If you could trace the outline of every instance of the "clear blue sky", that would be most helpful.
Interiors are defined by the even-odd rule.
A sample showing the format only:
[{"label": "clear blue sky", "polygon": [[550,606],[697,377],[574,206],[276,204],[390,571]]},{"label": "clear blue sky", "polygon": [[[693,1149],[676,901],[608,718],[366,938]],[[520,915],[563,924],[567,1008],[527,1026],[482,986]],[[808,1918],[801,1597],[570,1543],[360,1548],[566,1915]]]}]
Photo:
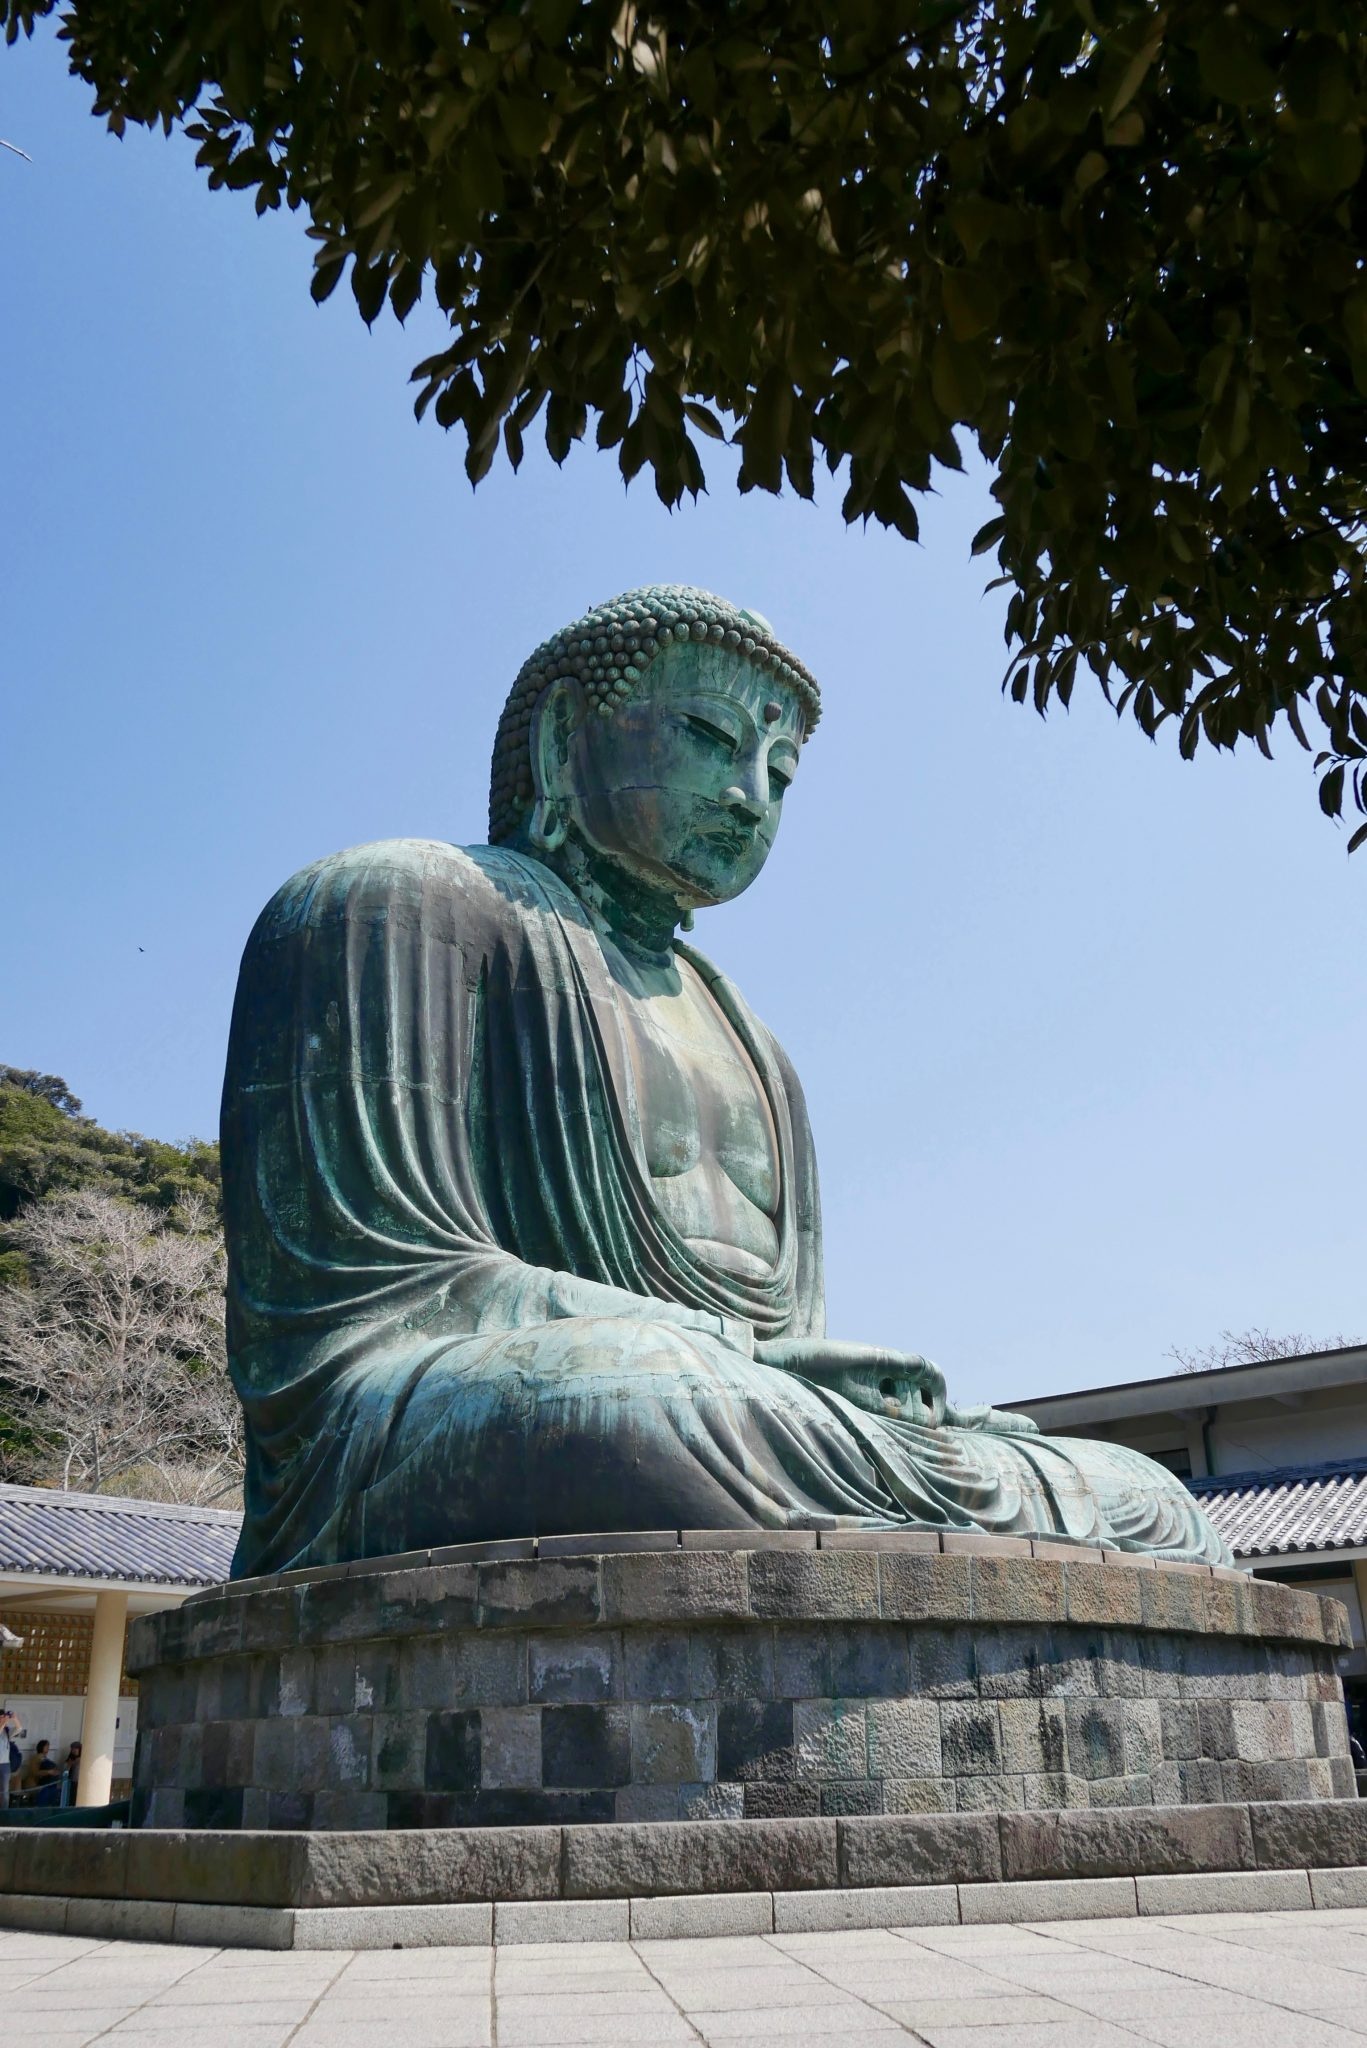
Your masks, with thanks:
[{"label": "clear blue sky", "polygon": [[236,960],[258,907],[288,873],[331,848],[395,834],[483,839],[487,759],[498,708],[525,652],[591,602],[646,580],[697,582],[767,614],[823,682],[827,715],[806,756],[771,867],[746,899],[700,921],[698,935],[787,1044],[805,1080],[822,1164],[832,1330],[927,1351],[961,1399],[1003,1399],[1165,1371],[1168,1345],[1203,1343],[1226,1325],[1365,1334],[1360,1093],[1367,995],[1366,863],[1318,813],[1310,764],[1288,738],[1271,767],[1255,755],[1185,765],[1087,696],[1046,724],[1001,697],[1001,605],[967,547],[989,504],[980,472],[925,505],[922,546],[840,525],[836,487],[815,507],[735,495],[725,458],[711,461],[712,495],[672,516],[589,449],[556,471],[542,455],[470,492],[457,439],[413,420],[405,375],[436,331],[424,310],[366,333],[346,292],[314,308],[304,222],[207,189],[183,141],[105,135],[50,35],[0,54],[0,133],[30,151],[32,165],[0,151],[2,550],[0,554],[0,860],[6,899],[0,1060],[61,1072],[102,1121],[172,1138],[214,1130]]}]

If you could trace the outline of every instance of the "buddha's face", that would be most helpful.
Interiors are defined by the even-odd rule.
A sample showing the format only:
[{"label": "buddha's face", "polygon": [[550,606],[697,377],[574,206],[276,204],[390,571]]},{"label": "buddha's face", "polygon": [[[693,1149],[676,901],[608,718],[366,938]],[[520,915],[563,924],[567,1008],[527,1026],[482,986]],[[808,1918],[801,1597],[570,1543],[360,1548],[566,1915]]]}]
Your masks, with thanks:
[{"label": "buddha's face", "polygon": [[571,694],[545,709],[539,746],[542,787],[594,849],[639,882],[669,894],[685,909],[735,898],[757,878],[775,841],[784,797],[798,766],[804,716],[797,695],[739,654],[710,643],[671,644],[651,662],[640,685],[607,719],[589,713]]}]

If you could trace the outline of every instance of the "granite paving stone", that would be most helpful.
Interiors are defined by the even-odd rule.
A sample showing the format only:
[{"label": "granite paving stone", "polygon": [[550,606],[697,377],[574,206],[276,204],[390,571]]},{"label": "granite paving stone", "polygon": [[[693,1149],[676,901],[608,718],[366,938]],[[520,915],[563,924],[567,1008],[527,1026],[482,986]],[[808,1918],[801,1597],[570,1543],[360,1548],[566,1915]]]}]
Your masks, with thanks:
[{"label": "granite paving stone", "polygon": [[1071,1983],[1060,1993],[1071,2009],[1126,2026],[1146,2018],[1164,2019],[1170,2016],[1181,2016],[1196,2025],[1212,2020],[1231,2021],[1258,2009],[1256,2004],[1230,1991],[1173,1979],[1166,1983],[1120,1986]]},{"label": "granite paving stone", "polygon": [[517,2020],[542,2013],[549,2008],[573,2010],[576,2015],[597,2014],[638,2017],[653,2014],[673,2014],[675,2009],[664,1992],[647,1979],[634,1980],[631,1990],[586,1990],[576,1987],[553,1992],[542,1990],[515,1992],[500,1991],[498,1999],[500,2032]]},{"label": "granite paving stone", "polygon": [[10,2040],[27,2039],[34,2033],[46,2030],[60,2032],[82,2032],[92,2037],[109,2029],[138,2009],[137,2001],[130,2000],[94,2007],[45,2007],[41,2005],[17,2009],[6,2017],[5,2033]]},{"label": "granite paving stone", "polygon": [[[783,2048],[852,2048],[849,2028],[836,2032],[803,2026],[798,2031],[782,2034]],[[717,2015],[700,2021],[700,2037],[706,2044],[706,2048],[728,2048],[738,2037],[732,2032],[724,2031],[733,2015]],[[879,2048],[892,2048],[918,2039],[898,2027],[880,2031],[874,2036]]]},{"label": "granite paving stone", "polygon": [[34,2044],[34,2048],[86,2048],[88,2044],[100,2038],[107,2031],[103,2025],[98,2029],[84,2027],[74,2030],[65,2028],[55,2029],[42,2025],[36,2029],[26,2033],[26,2041]]},{"label": "granite paving stone", "polygon": [[[239,2025],[233,2022],[220,2023],[216,2021],[195,2033],[194,2048],[283,2048],[287,2040],[301,2038],[286,2026]],[[165,2048],[167,2036],[148,2029],[141,2023],[142,2015],[137,2013],[128,2022],[101,2038],[122,2048]],[[38,2042],[46,2044],[46,2037],[38,2036]]]},{"label": "granite paving stone", "polygon": [[864,1968],[872,1961],[888,1964],[905,1960],[907,1950],[896,1929],[871,1927],[855,1930],[806,1930],[775,1934],[765,1945],[819,1970],[827,1963],[835,1967]]},{"label": "granite paving stone", "polygon": [[508,1977],[500,1960],[496,1980],[496,1995],[501,2009],[506,2000],[521,1998],[553,1998],[571,1996],[609,2000],[632,1999],[657,1993],[658,1987],[643,1969],[630,1975],[592,1972],[574,1974]]},{"label": "granite paving stone", "polygon": [[1084,2019],[1061,2021],[1006,2023],[988,2030],[977,2026],[931,2025],[918,2030],[919,2038],[931,2048],[1135,2048],[1136,2035],[1106,2023]]},{"label": "granite paving stone", "polygon": [[408,2018],[340,2023],[319,2012],[290,2038],[290,2048],[490,2048],[493,2033],[488,2019],[466,2026],[441,2013],[419,2023]]},{"label": "granite paving stone", "polygon": [[954,2026],[980,2029],[1010,2024],[1075,2021],[1079,2016],[1075,2008],[1043,1996],[1019,1994],[1006,2000],[972,1997],[880,2001],[883,2011],[918,2034],[929,2028]]},{"label": "granite paving stone", "polygon": [[1331,2014],[1325,2015],[1336,2028],[1347,2031],[1351,2035],[1359,2037],[1367,2036],[1367,2009],[1335,2008]]},{"label": "granite paving stone", "polygon": [[1232,2019],[1212,2017],[1209,2021],[1195,2023],[1177,2012],[1126,2021],[1131,2030],[1130,2041],[1137,2035],[1140,2040],[1157,2044],[1157,2048],[1343,2048],[1351,2037],[1335,2024],[1255,2005]]},{"label": "granite paving stone", "polygon": [[759,1970],[743,1969],[704,1971],[696,1969],[687,1975],[660,1972],[660,1982],[685,2011],[696,2011],[793,2006],[803,2008],[848,2002],[848,1995],[838,1987],[811,1974],[768,1969]]},{"label": "granite paving stone", "polygon": [[633,1943],[633,1949],[646,1970],[657,1973],[686,1968],[689,1963],[706,1969],[743,1968],[792,1968],[792,1958],[786,1951],[786,1944],[767,1938],[733,1934],[719,1937],[686,1937],[664,1941],[643,1940]]},{"label": "granite paving stone", "polygon": [[[781,2040],[788,2044],[811,2036],[813,2027],[811,2011],[790,2007],[699,2013],[695,2022],[708,2042]],[[907,2036],[897,2020],[853,1999],[847,2006],[832,2007],[822,2012],[822,2039],[843,2039],[850,2047],[868,2035],[879,2041],[901,2042]],[[834,2030],[843,2022],[844,2032],[838,2035]]]},{"label": "granite paving stone", "polygon": [[499,2048],[567,2048],[575,2044],[613,2044],[613,2048],[639,2048],[646,2039],[652,2044],[697,2043],[697,2032],[675,2010],[660,2007],[645,2021],[639,2014],[587,2013],[549,2002],[541,2012],[506,2020],[500,2012]]},{"label": "granite paving stone", "polygon": [[0,1934],[0,1992],[6,2008],[6,2036],[28,2048],[174,2048],[401,2048],[573,2048],[774,2042],[777,2048],[856,2048],[859,2041],[916,2043],[921,2048],[1123,2048],[1340,2048],[1367,2037],[1367,1909],[1168,1915],[1141,1920],[899,1928],[566,1945],[537,1941],[519,1947],[274,1953]]},{"label": "granite paving stone", "polygon": [[[284,1998],[232,2000],[233,2021],[240,2025],[297,2026],[307,2017],[317,1993]],[[184,2004],[170,2004],[156,1999],[138,2007],[138,2025],[166,2032],[169,2046],[171,2030],[178,2030],[183,2035],[195,2029],[195,2020],[187,2015]]]},{"label": "granite paving stone", "polygon": [[999,1982],[988,1972],[948,1959],[929,1967],[880,1961],[875,1973],[866,1963],[857,1968],[838,1968],[834,1965],[818,1966],[823,1977],[839,1987],[867,1996],[880,2004],[921,1998],[950,1997],[996,1998],[1010,1995],[1015,1987]]}]

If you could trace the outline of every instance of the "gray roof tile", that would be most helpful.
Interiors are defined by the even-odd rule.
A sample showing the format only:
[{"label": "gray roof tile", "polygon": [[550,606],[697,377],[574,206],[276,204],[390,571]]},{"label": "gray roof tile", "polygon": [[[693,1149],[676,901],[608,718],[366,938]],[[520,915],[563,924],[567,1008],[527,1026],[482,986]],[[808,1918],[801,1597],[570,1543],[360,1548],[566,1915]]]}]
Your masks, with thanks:
[{"label": "gray roof tile", "polygon": [[1351,1458],[1321,1464],[1191,1479],[1185,1482],[1237,1556],[1251,1557],[1367,1547],[1367,1458]]},{"label": "gray roof tile", "polygon": [[227,1579],[241,1521],[238,1511],[84,1495],[0,1483],[0,1572],[187,1585],[215,1583]]}]

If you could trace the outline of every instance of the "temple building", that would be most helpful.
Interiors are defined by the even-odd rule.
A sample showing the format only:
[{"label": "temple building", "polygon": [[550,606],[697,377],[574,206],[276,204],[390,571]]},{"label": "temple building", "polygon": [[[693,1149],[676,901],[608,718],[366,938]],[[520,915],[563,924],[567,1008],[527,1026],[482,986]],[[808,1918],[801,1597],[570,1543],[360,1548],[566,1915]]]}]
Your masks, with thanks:
[{"label": "temple building", "polygon": [[1367,1745],[1367,1357],[1367,1346],[1358,1346],[1010,1402],[1051,1434],[1088,1437],[1131,1446],[1182,1477],[1241,1562],[1257,1575],[1291,1583],[1343,1600],[1351,1616],[1355,1647],[1341,1664],[1351,1724]]},{"label": "temple building", "polygon": [[75,1804],[99,1807],[129,1792],[137,1719],[137,1686],[124,1670],[125,1625],[131,1616],[180,1604],[191,1592],[227,1577],[241,1518],[239,1512],[0,1484],[0,1695],[26,1725],[25,1754],[45,1738],[60,1761],[75,1740],[83,1749]]}]

